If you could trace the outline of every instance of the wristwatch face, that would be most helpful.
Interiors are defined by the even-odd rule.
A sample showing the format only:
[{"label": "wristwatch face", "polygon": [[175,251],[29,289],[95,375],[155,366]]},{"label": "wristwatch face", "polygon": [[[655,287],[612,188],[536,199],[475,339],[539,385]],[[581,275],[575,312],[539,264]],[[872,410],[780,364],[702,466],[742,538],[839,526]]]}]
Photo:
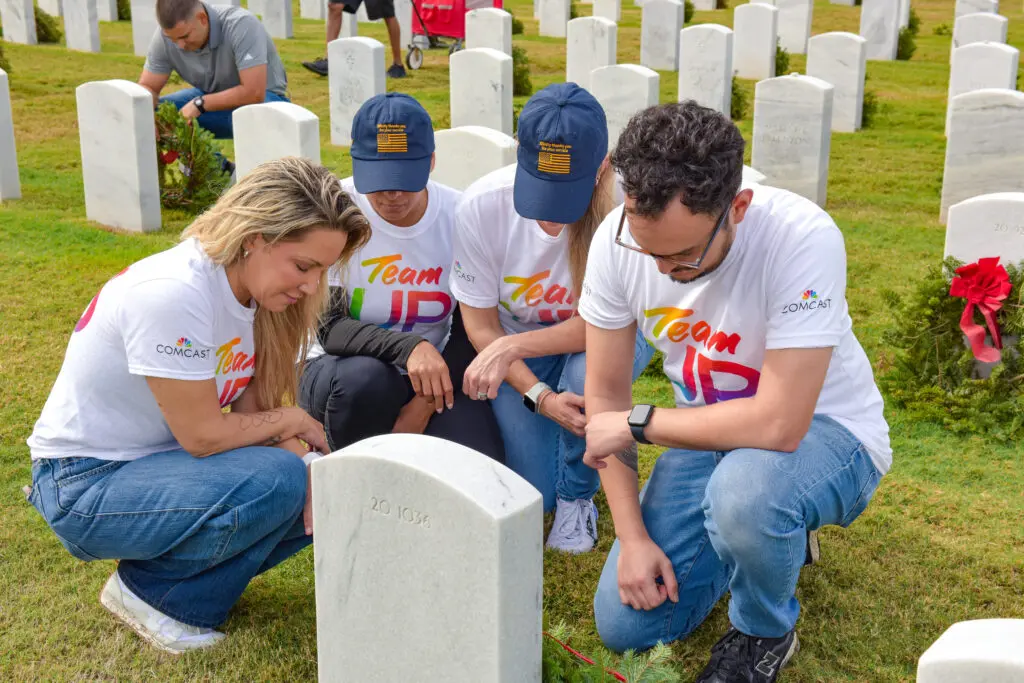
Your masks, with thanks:
[{"label": "wristwatch face", "polygon": [[632,426],[645,426],[649,421],[651,412],[653,411],[653,406],[643,404],[645,405],[637,405],[632,408],[627,420],[628,424]]}]

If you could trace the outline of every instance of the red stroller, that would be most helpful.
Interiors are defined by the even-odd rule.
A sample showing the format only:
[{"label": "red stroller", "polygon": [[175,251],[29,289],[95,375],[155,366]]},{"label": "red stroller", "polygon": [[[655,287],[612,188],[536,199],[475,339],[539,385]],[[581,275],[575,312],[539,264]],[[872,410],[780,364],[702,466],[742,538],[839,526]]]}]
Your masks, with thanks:
[{"label": "red stroller", "polygon": [[[491,7],[502,9],[502,0],[411,0],[416,21],[413,27],[413,38],[406,57],[406,65],[413,70],[421,68],[423,60],[422,49],[448,48],[449,55],[464,48],[465,34],[465,15],[469,10]],[[448,43],[441,39],[449,39],[455,42]]]}]

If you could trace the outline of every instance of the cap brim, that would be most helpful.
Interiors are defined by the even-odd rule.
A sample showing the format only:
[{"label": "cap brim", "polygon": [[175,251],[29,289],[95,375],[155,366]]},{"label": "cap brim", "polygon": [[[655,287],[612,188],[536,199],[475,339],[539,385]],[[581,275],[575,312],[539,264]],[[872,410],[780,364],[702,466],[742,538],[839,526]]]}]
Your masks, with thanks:
[{"label": "cap brim", "polygon": [[516,212],[522,217],[535,220],[566,224],[574,223],[584,216],[592,198],[596,179],[586,177],[573,181],[554,181],[538,178],[523,170],[522,166],[517,166],[514,184],[513,200]]},{"label": "cap brim", "polygon": [[353,179],[356,190],[361,194],[367,194],[384,191],[419,192],[425,188],[429,179],[431,163],[431,156],[419,159],[369,160],[353,158]]}]

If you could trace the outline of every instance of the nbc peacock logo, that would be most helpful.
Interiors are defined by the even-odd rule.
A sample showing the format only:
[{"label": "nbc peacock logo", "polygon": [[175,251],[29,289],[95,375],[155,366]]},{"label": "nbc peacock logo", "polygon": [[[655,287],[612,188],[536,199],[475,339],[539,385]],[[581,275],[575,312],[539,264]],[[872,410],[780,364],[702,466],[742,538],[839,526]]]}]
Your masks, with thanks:
[{"label": "nbc peacock logo", "polygon": [[180,348],[187,349],[192,347],[192,341],[186,337],[180,337],[176,343],[176,347]]},{"label": "nbc peacock logo", "polygon": [[191,359],[207,359],[210,355],[210,348],[194,347],[192,340],[183,336],[178,338],[174,344],[160,344],[156,345],[156,349],[157,353],[166,355],[186,358]]},{"label": "nbc peacock logo", "polygon": [[807,289],[802,293],[799,301],[797,302],[785,305],[782,310],[782,314],[793,313],[801,311],[827,310],[831,308],[831,298],[819,299],[818,293],[812,289]]},{"label": "nbc peacock logo", "polygon": [[805,301],[813,299],[817,299],[818,297],[817,293],[811,289],[804,291],[801,298]]}]

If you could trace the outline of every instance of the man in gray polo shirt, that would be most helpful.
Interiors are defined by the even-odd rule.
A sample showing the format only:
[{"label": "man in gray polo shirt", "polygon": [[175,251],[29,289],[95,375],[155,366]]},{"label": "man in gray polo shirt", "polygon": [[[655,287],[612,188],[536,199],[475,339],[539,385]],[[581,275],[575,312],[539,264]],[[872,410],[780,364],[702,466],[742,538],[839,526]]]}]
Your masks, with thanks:
[{"label": "man in gray polo shirt", "polygon": [[[232,110],[245,105],[286,100],[287,78],[274,43],[260,21],[245,9],[231,6],[210,6],[198,0],[156,0],[156,16],[161,29],[154,34],[139,83],[153,94],[155,106],[164,101],[173,102],[184,117],[193,120],[219,138],[233,138]],[[163,97],[159,95],[174,70],[192,87]]]}]

